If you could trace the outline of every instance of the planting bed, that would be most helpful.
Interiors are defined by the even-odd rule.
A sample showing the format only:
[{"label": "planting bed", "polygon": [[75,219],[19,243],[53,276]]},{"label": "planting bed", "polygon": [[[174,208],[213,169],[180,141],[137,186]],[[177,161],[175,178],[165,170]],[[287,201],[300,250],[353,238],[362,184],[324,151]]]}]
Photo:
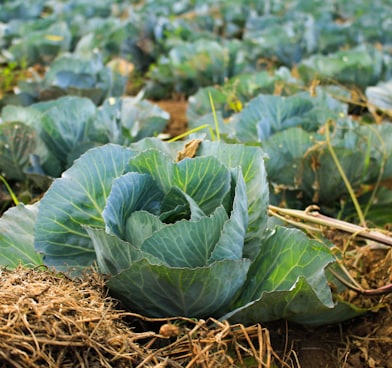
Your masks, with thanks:
[{"label": "planting bed", "polygon": [[389,0],[366,1],[238,0],[83,1],[0,0],[0,367],[201,367],[298,367],[392,368],[392,34],[392,6]]}]

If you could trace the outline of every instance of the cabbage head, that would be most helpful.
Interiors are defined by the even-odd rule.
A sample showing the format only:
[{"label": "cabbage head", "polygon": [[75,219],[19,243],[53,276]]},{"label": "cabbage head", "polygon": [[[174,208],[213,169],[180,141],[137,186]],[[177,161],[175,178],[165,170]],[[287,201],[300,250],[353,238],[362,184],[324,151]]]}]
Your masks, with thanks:
[{"label": "cabbage head", "polygon": [[176,157],[183,143],[165,143],[152,139],[147,139],[129,148],[111,144],[93,149],[81,156],[51,187],[41,201],[35,232],[35,248],[44,255],[45,263],[61,270],[77,270],[95,263],[101,273],[110,275],[107,284],[112,294],[133,310],[151,316],[188,316],[201,318],[220,315],[245,283],[251,261],[257,254],[267,221],[268,190],[263,161],[264,155],[260,148],[204,141],[197,149],[196,157],[187,157],[177,162]]},{"label": "cabbage head", "polygon": [[301,324],[314,325],[339,322],[365,312],[334,298],[328,282],[340,286],[327,272],[330,265],[336,264],[336,259],[327,245],[319,241],[310,239],[300,230],[280,226],[267,229],[268,187],[264,166],[264,152],[258,147],[205,141],[184,151],[182,143],[168,143],[147,137],[128,148],[111,144],[92,149],[83,154],[60,178],[56,179],[40,202],[34,233],[35,250],[43,254],[45,264],[61,271],[70,271],[75,274],[94,264],[106,276],[110,293],[131,310],[152,317],[182,316],[200,318],[213,317],[246,324],[276,320],[284,318]]}]

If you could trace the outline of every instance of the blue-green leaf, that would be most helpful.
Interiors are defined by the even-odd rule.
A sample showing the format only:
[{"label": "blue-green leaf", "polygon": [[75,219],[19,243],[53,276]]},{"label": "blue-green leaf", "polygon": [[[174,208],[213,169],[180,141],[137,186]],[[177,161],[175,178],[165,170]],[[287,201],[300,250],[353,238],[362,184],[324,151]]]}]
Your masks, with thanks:
[{"label": "blue-green leaf", "polygon": [[[317,150],[315,150],[306,155],[302,161],[303,171],[298,172],[303,175],[298,175],[299,186],[307,198],[312,198],[314,202],[327,203],[331,203],[349,192],[340,174],[336,168],[336,164],[327,148],[322,147]],[[365,163],[364,152],[357,150],[353,150],[342,147],[334,147],[334,151],[345,174],[353,188],[358,188],[363,179],[365,168]]]},{"label": "blue-green leaf", "polygon": [[158,264],[162,264],[162,261],[148,254],[146,254],[136,247],[129,243],[117,237],[117,236],[106,233],[103,229],[93,228],[86,225],[84,228],[91,238],[93,243],[96,255],[96,259],[100,273],[111,275],[115,275],[128,268],[135,262],[143,258],[148,259],[151,263]]},{"label": "blue-green leaf", "polygon": [[111,278],[108,282],[112,295],[119,297],[130,309],[145,315],[154,317],[171,316],[182,316],[204,318],[219,315],[221,309],[227,305],[243,284],[249,267],[250,260],[240,260],[236,261],[228,260],[216,262],[209,266],[198,268],[173,268],[162,265],[151,264],[148,260],[143,259],[134,263],[130,268]]},{"label": "blue-green leaf", "polygon": [[162,229],[165,225],[158,217],[146,211],[140,211],[132,213],[128,218],[126,225],[126,232],[125,239],[136,247],[140,248],[144,241],[149,237],[156,231]]},{"label": "blue-green leaf", "polygon": [[202,158],[195,158],[191,159],[187,158],[181,161],[176,165],[176,169],[173,180],[173,184],[179,187],[193,199],[207,215],[211,214],[223,201],[223,199],[230,189],[230,183],[231,179],[229,169],[213,157],[206,157]]},{"label": "blue-green leaf", "polygon": [[[262,147],[269,156],[269,158],[266,162],[266,168],[270,182],[281,184],[294,188],[298,185],[298,173],[302,174],[304,169],[302,163],[303,158],[306,152],[314,143],[313,135],[298,127],[293,127],[277,133],[264,142],[262,143]],[[310,167],[305,168],[310,169]]]},{"label": "blue-green leaf", "polygon": [[[332,321],[335,305],[325,272],[328,265],[332,264],[336,260],[327,246],[317,241],[309,239],[299,230],[278,227],[262,244],[260,252],[250,267],[247,280],[238,298],[232,307],[232,311],[226,314],[223,318],[228,318],[233,321],[249,323],[270,321],[283,318],[305,324],[317,324],[316,319],[322,320],[320,317],[324,312]],[[352,308],[347,308],[347,313],[344,319],[359,313]]]},{"label": "blue-green leaf", "polygon": [[312,110],[313,104],[309,99],[296,95],[288,97],[269,95],[260,95],[250,101],[248,105],[240,112],[236,126],[237,138],[244,142],[251,141],[264,141],[276,132],[290,127],[299,125],[303,122],[304,116]]},{"label": "blue-green leaf", "polygon": [[104,219],[106,227],[106,231],[119,237],[126,241],[126,226],[128,218],[136,211],[144,210],[152,213],[158,215],[160,211],[160,203],[163,197],[163,193],[159,189],[149,174],[127,173],[114,180],[113,184],[104,209],[102,215]]},{"label": "blue-green leaf", "polygon": [[168,123],[169,117],[169,113],[161,109],[156,105],[151,102],[146,100],[142,100],[138,97],[122,97],[116,98],[112,97],[105,100],[102,105],[98,108],[96,120],[94,124],[99,132],[105,136],[112,143],[116,143],[125,145],[149,136],[154,136],[162,132]]},{"label": "blue-green leaf", "polygon": [[4,173],[7,179],[11,179],[21,181],[25,180],[25,173],[30,161],[30,155],[34,153],[37,143],[37,136],[35,131],[30,127],[22,123],[14,122],[0,124],[0,172]]},{"label": "blue-green leaf", "polygon": [[391,115],[392,113],[392,79],[387,82],[380,82],[375,86],[373,86],[366,88],[366,96],[370,105],[370,109],[379,109],[386,112]]},{"label": "blue-green leaf", "polygon": [[197,158],[191,159],[185,159],[176,164],[168,157],[156,150],[142,151],[138,156],[131,160],[128,167],[128,171],[135,171],[150,174],[159,185],[165,193],[169,192],[173,186],[180,188],[196,202],[203,212],[209,215],[221,204],[230,187],[230,173],[228,169],[214,157],[203,158],[203,161]]},{"label": "blue-green leaf", "polygon": [[89,148],[93,147],[93,142],[91,142],[89,135],[93,129],[93,121],[96,111],[95,105],[88,98],[70,97],[62,97],[61,103],[57,103],[46,111],[41,118],[41,124],[42,130],[41,135],[43,140],[49,149],[59,161],[63,163],[64,167],[70,166],[74,159]]},{"label": "blue-green leaf", "polygon": [[149,174],[154,180],[158,185],[159,189],[166,193],[171,189],[172,185],[172,177],[174,169],[174,164],[172,160],[167,155],[162,152],[155,150],[144,150],[130,161],[126,169],[126,171],[130,172],[134,171],[135,172]]},{"label": "blue-green leaf", "polygon": [[235,191],[232,210],[231,211],[229,220],[226,221],[223,227],[220,238],[216,245],[214,250],[211,255],[209,262],[228,259],[235,260],[241,259],[243,256],[245,236],[248,223],[248,221],[246,187],[241,169],[233,169],[233,186],[235,187]]},{"label": "blue-green leaf", "polygon": [[356,317],[365,313],[366,311],[344,302],[340,302],[332,307],[326,305],[319,299],[315,290],[309,283],[304,276],[300,276],[293,286],[288,290],[284,290],[268,291],[264,292],[260,298],[245,305],[223,316],[222,319],[227,319],[233,323],[244,323],[248,324],[272,321],[282,319],[286,319],[304,325],[315,326],[336,323]]},{"label": "blue-green leaf", "polygon": [[0,219],[0,265],[10,268],[14,268],[21,264],[25,266],[36,266],[43,263],[42,257],[38,254],[34,248],[34,225],[38,211],[38,204],[28,205],[19,204],[19,205],[6,211]]},{"label": "blue-green leaf", "polygon": [[[174,224],[170,224],[155,232],[142,244],[141,250],[163,260],[172,267],[201,267],[208,264],[212,252],[217,243],[220,238],[222,229],[228,217],[224,208],[220,205],[211,216],[203,218],[197,221],[192,221],[182,220]],[[244,246],[242,241],[241,246]]]},{"label": "blue-green leaf", "polygon": [[135,155],[134,151],[115,145],[107,145],[89,151],[80,157],[70,169],[63,173],[62,177],[55,180],[41,201],[35,231],[35,246],[38,251],[45,254],[45,263],[60,269],[67,269],[71,266],[82,268],[91,264],[95,259],[95,253],[90,238],[81,225],[88,225],[100,228],[105,228],[102,213],[112,186],[113,179],[120,176],[124,170],[130,158]]},{"label": "blue-green leaf", "polygon": [[244,257],[253,259],[258,252],[260,241],[263,237],[266,228],[268,216],[267,212],[269,201],[269,192],[264,161],[266,156],[260,148],[235,144],[227,144],[220,142],[203,141],[200,146],[197,152],[198,157],[212,156],[216,158],[228,168],[233,168],[240,167],[246,184],[247,204],[249,220],[245,240]]}]

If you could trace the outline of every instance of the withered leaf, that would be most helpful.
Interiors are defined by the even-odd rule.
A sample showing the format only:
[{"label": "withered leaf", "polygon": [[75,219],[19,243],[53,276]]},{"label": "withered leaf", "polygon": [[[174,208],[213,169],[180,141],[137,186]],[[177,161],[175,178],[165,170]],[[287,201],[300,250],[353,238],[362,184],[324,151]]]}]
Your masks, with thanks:
[{"label": "withered leaf", "polygon": [[196,153],[197,150],[202,141],[201,139],[193,139],[185,144],[184,148],[181,151],[177,152],[176,162],[178,162],[186,158],[191,158],[195,157]]}]

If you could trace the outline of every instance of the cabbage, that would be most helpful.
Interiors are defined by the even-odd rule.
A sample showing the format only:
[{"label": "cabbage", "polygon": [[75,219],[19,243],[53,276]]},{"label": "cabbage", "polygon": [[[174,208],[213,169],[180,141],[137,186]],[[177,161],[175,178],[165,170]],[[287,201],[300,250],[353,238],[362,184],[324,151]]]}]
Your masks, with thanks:
[{"label": "cabbage", "polygon": [[154,139],[143,139],[129,148],[111,144],[92,149],[80,157],[60,178],[56,179],[40,202],[35,228],[35,249],[44,255],[45,263],[59,270],[76,272],[95,263],[100,272],[108,276],[107,286],[112,294],[132,310],[152,317],[181,316],[204,318],[228,318],[246,323],[286,318],[306,324],[316,324],[349,318],[359,313],[341,303],[335,304],[327,279],[326,268],[336,260],[326,244],[307,238],[301,231],[287,228],[267,229],[268,185],[265,172],[263,151],[257,147],[196,140],[187,142],[183,151],[181,143],[167,143]]}]

